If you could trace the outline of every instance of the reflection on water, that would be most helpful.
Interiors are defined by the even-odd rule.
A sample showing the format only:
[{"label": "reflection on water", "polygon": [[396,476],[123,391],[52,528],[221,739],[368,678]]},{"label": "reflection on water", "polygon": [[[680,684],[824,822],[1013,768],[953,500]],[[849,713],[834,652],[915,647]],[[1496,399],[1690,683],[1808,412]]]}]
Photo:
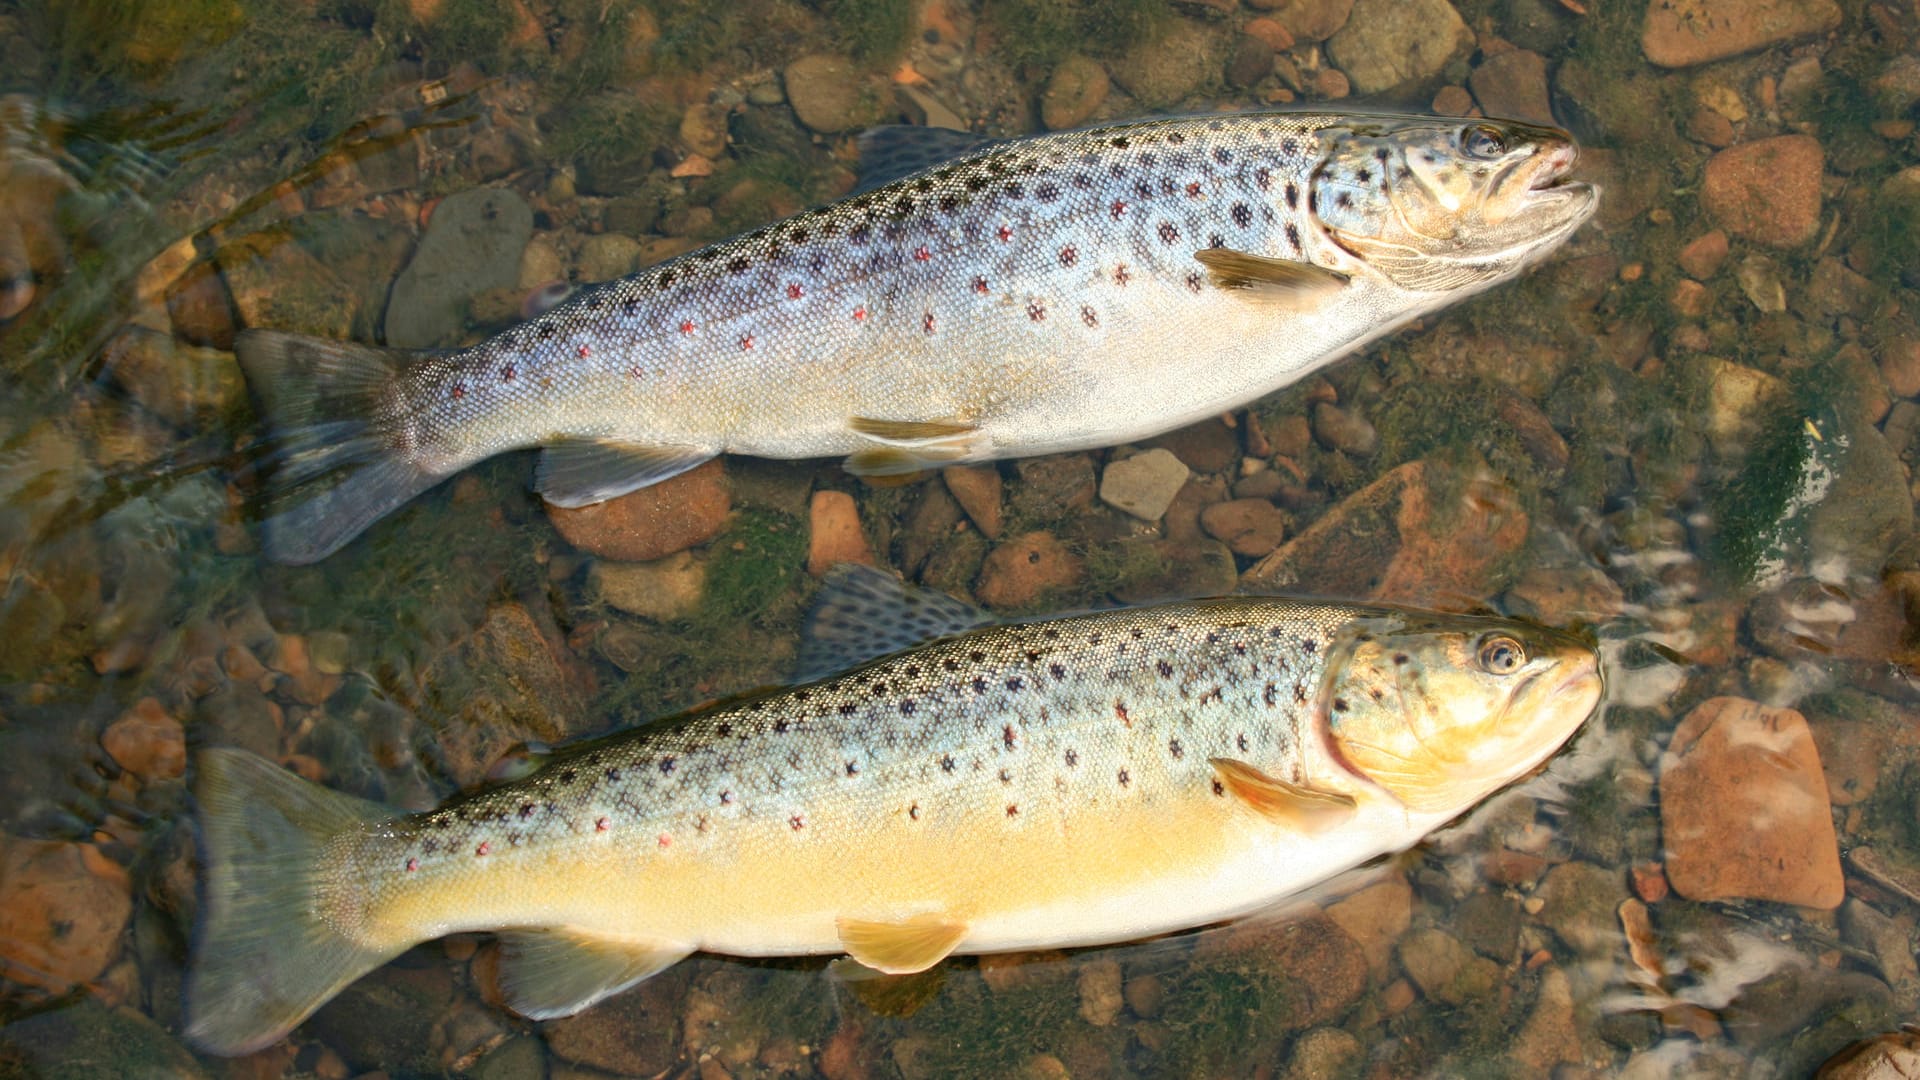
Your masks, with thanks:
[{"label": "reflection on water", "polygon": [[[1910,463],[1920,424],[1920,333],[1909,310],[1920,228],[1913,9],[1879,0],[1603,4],[1524,0],[1072,4],[1032,0],[759,0],[717,8],[657,0],[271,4],[169,0],[128,10],[95,2],[0,9],[0,418],[0,963],[3,1067],[29,1075],[221,1074],[179,1043],[181,967],[197,897],[184,782],[193,748],[242,745],[340,789],[416,809],[483,779],[528,742],[555,743],[784,678],[819,567],[863,556],[1000,611],[1044,611],[1251,587],[1502,610],[1595,634],[1610,676],[1604,709],[1552,766],[1411,854],[1352,874],[1266,920],[1126,947],[952,961],[924,978],[872,987],[816,961],[693,960],[577,1018],[533,1026],[488,1005],[496,946],[464,936],[415,948],[240,1068],[249,1075],[1028,1075],[1803,1075],[1850,1042],[1915,1020],[1920,817],[1913,625],[1920,592]],[[724,461],[666,522],[641,499],[612,541],[542,510],[521,459],[489,462],[418,501],[318,568],[265,565],[250,531],[256,426],[230,347],[244,326],[445,346],[479,338],[599,282],[849,190],[853,132],[899,119],[1003,134],[1158,112],[1351,99],[1412,109],[1558,120],[1586,141],[1582,168],[1608,189],[1599,218],[1547,267],[1251,408],[1153,440],[1190,472],[1162,516],[1145,523],[1100,500],[1098,481],[1128,450],[1011,462],[870,488],[825,462]],[[531,212],[532,235],[497,275],[437,291],[404,272],[477,185],[511,190]],[[1894,1036],[1848,1064],[1915,1059],[1911,1037]]]}]

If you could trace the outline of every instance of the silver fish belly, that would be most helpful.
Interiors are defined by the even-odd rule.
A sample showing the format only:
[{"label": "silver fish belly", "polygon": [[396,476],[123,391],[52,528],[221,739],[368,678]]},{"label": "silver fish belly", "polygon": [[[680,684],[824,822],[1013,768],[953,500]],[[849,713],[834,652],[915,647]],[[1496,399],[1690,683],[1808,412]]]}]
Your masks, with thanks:
[{"label": "silver fish belly", "polygon": [[291,508],[269,522],[268,553],[290,562],[321,558],[395,506],[461,468],[507,449],[546,446],[537,484],[551,503],[582,506],[664,479],[723,452],[790,458],[843,455],[852,472],[888,476],[941,465],[1106,446],[1162,432],[1260,397],[1412,319],[1511,276],[1557,246],[1593,212],[1598,192],[1564,178],[1576,152],[1564,133],[1512,123],[1407,117],[1257,113],[1155,121],[988,144],[966,156],[576,295],[557,309],[459,353],[429,359],[264,331],[243,335],[236,350],[282,441]]}]

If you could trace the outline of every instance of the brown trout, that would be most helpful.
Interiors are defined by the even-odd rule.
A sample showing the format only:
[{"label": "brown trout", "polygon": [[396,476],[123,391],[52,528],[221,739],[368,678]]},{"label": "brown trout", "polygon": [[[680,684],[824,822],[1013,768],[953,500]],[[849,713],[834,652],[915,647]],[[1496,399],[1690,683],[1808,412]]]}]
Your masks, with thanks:
[{"label": "brown trout", "polygon": [[999,142],[933,129],[889,129],[884,139],[960,140],[964,153],[882,186],[577,294],[550,312],[453,354],[425,357],[262,330],[241,335],[235,350],[279,443],[275,505],[265,524],[265,552],[281,562],[314,562],[391,510],[468,465],[510,449],[544,446],[535,486],[555,506],[584,506],[654,483],[725,452],[789,459],[842,454],[851,473],[892,476],[947,464],[1109,446],[1179,427],[1262,396],[1410,320],[1509,278],[1557,247],[1596,209],[1598,190],[1566,178],[1577,152],[1566,133],[1513,122],[1420,117],[1266,112],[1150,121]]},{"label": "brown trout", "polygon": [[[1602,687],[1595,652],[1569,636],[1507,620],[1275,598],[1230,597],[975,628],[806,682],[559,750],[532,775],[411,815],[332,792],[241,750],[209,749],[198,760],[206,897],[187,986],[188,1036],[205,1050],[238,1055],[275,1041],[350,982],[417,943],[456,931],[495,930],[502,939],[499,982],[508,1006],[532,1019],[569,1015],[700,950],[743,956],[844,953],[881,973],[916,973],[951,955],[1119,942],[1240,917],[1380,854],[1404,848],[1543,763],[1593,711]],[[902,612],[898,583],[869,570],[843,574],[835,586],[862,594],[825,623],[875,627],[970,622]]]}]

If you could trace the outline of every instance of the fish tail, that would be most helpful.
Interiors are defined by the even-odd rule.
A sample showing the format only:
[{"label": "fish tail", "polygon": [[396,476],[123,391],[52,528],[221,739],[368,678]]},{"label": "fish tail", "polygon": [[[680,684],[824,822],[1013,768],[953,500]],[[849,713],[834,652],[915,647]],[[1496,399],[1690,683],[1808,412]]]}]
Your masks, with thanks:
[{"label": "fish tail", "polygon": [[270,511],[263,523],[263,544],[268,557],[280,563],[313,563],[337,550],[382,517],[438,483],[446,474],[423,469],[407,451],[406,414],[398,405],[397,380],[417,359],[412,353],[268,330],[247,330],[236,337],[235,354],[261,410],[274,446]]},{"label": "fish tail", "polygon": [[402,950],[368,947],[343,934],[329,914],[328,885],[342,869],[329,863],[328,842],[343,831],[394,816],[390,809],[319,787],[257,755],[232,749],[209,749],[197,757],[203,869],[201,906],[185,988],[188,1038],[201,1049],[220,1055],[243,1055],[275,1042],[342,989]]}]

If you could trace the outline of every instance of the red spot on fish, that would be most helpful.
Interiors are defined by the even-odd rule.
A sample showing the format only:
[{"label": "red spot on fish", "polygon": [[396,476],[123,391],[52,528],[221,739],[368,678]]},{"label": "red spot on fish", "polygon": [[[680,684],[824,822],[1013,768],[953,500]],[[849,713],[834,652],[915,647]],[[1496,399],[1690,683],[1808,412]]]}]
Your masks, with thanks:
[{"label": "red spot on fish", "polygon": [[483,841],[477,847],[475,851],[475,856],[485,856],[489,854],[491,849],[490,842]]},{"label": "red spot on fish", "polygon": [[930,312],[925,312],[923,322],[924,332],[928,334],[934,333],[935,329],[935,320],[934,315]]},{"label": "red spot on fish", "polygon": [[854,309],[852,316],[855,321],[864,321],[867,317],[867,311],[863,305]]},{"label": "red spot on fish", "polygon": [[797,814],[790,817],[789,822],[792,829],[797,831],[803,828],[805,823],[802,815]]},{"label": "red spot on fish", "polygon": [[413,872],[418,870],[419,864],[419,858],[411,857],[406,861],[405,868],[406,872]]},{"label": "red spot on fish", "polygon": [[695,330],[695,325],[691,320],[680,323],[679,332],[683,334],[690,334]]},{"label": "red spot on fish", "polygon": [[1128,207],[1128,203],[1124,200],[1115,200],[1111,205],[1110,209],[1113,219],[1117,220],[1121,218]]},{"label": "red spot on fish", "polygon": [[671,837],[667,834],[663,833],[658,836],[657,841],[660,848],[667,848],[671,846],[672,842]]},{"label": "red spot on fish", "polygon": [[973,280],[972,287],[974,292],[983,295],[989,292],[989,288],[987,280],[983,277],[977,277]]},{"label": "red spot on fish", "polygon": [[751,350],[754,345],[754,337],[750,334],[746,334],[740,340],[740,345],[743,350]]},{"label": "red spot on fish", "polygon": [[1061,267],[1072,267],[1077,261],[1077,250],[1073,245],[1069,245],[1061,249],[1058,257]]},{"label": "red spot on fish", "polygon": [[595,824],[595,828],[596,832],[604,832],[609,830],[611,826],[610,819],[604,816],[596,819]]},{"label": "red spot on fish", "polygon": [[634,378],[638,378],[642,377],[642,371],[637,365],[630,367],[628,374]]},{"label": "red spot on fish", "polygon": [[1127,709],[1122,703],[1116,702],[1114,706],[1116,716],[1126,727],[1131,728],[1131,720]]},{"label": "red spot on fish", "polygon": [[456,383],[451,390],[451,397],[456,400],[463,399],[466,392],[464,384]]},{"label": "red spot on fish", "polygon": [[582,359],[587,358],[590,354],[590,346],[583,344],[577,348],[577,356]]},{"label": "red spot on fish", "polygon": [[1113,275],[1114,284],[1121,286],[1125,286],[1131,279],[1132,275],[1126,264],[1120,264],[1116,266]]},{"label": "red spot on fish", "polygon": [[1199,197],[1201,193],[1202,187],[1200,183],[1196,182],[1192,182],[1187,185],[1186,192],[1189,197]]},{"label": "red spot on fish", "polygon": [[929,248],[924,245],[917,248],[913,254],[913,258],[917,261],[929,261],[932,257]]},{"label": "red spot on fish", "polygon": [[1027,309],[1030,320],[1037,322],[1044,321],[1046,314],[1044,306],[1037,302],[1030,302]]},{"label": "red spot on fish", "polygon": [[802,298],[804,291],[802,286],[796,282],[787,286],[787,298],[796,300]]},{"label": "red spot on fish", "polygon": [[502,369],[501,376],[504,381],[512,381],[515,376],[515,368],[513,364],[508,364]]},{"label": "red spot on fish", "polygon": [[1003,242],[1010,241],[1013,233],[1012,229],[1008,226],[1004,224],[997,229],[998,238]]}]

